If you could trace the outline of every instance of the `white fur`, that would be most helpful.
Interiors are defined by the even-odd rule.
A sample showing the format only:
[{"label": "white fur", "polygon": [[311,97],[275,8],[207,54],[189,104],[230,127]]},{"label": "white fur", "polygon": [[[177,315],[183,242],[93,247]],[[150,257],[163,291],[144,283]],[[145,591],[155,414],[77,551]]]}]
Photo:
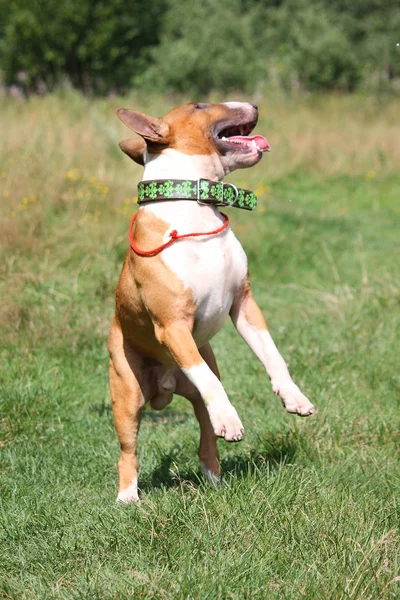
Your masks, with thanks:
[{"label": "white fur", "polygon": [[300,414],[302,416],[306,416],[315,412],[315,408],[292,380],[286,364],[279,352],[269,332],[264,330],[260,332],[264,353],[264,365],[271,380],[272,387],[275,394],[279,395],[282,400],[285,407],[288,412]]},{"label": "white fur", "polygon": [[138,482],[137,478],[138,477],[134,478],[129,487],[119,492],[117,498],[117,502],[120,502],[126,504],[139,501],[138,490]]},{"label": "white fur", "polygon": [[216,488],[221,485],[222,480],[220,475],[217,475],[210,470],[205,466],[203,462],[200,462],[203,474],[205,478],[211,486],[211,487]]},{"label": "white fur", "polygon": [[255,327],[249,324],[245,316],[244,312],[240,312],[233,321],[238,331],[264,366],[270,378],[274,393],[280,396],[285,407],[288,412],[295,413],[305,416],[309,415],[315,412],[314,407],[293,381],[291,377],[285,362],[278,350],[270,334],[267,330],[259,330]]},{"label": "white fur", "polygon": [[183,372],[199,391],[207,408],[212,426],[216,435],[220,437],[224,437],[226,441],[238,441],[242,439],[244,432],[243,426],[234,407],[232,406],[220,381],[204,361],[200,364],[192,367],[188,369],[182,368]]},{"label": "white fur", "polygon": [[167,148],[160,154],[146,154],[145,167],[142,179],[143,181],[155,179],[189,179],[196,180],[200,178],[207,178],[214,181],[218,181],[224,177],[225,173],[219,157],[216,153],[211,155],[187,155],[172,148]]},{"label": "white fur", "polygon": [[[199,347],[210,340],[222,327],[228,317],[235,296],[244,283],[247,271],[247,260],[243,249],[231,230],[212,236],[179,241],[168,248],[163,252],[162,259],[169,269],[173,271],[183,283],[186,288],[190,289],[196,308],[195,327],[192,335]],[[173,223],[172,228],[177,229],[178,233],[185,233],[194,230],[188,224],[177,219]],[[204,224],[203,231],[210,231],[215,227],[212,220],[212,224]],[[219,227],[222,221],[218,221]]]},{"label": "white fur", "polygon": [[224,105],[232,109],[239,109],[243,108],[243,106],[247,105],[248,107],[249,103],[245,102],[230,101],[232,102],[227,102],[221,103]]},{"label": "white fur", "polygon": [[206,405],[211,404],[209,403],[219,404],[222,409],[230,403],[223,387],[219,380],[209,367],[205,361],[200,364],[189,368],[182,368],[183,372],[187,377],[196,387],[199,391]]}]

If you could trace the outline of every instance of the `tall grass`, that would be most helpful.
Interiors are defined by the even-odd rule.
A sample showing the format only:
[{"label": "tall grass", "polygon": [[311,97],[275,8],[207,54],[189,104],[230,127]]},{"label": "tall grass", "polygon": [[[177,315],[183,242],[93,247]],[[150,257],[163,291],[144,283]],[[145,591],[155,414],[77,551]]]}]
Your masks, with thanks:
[{"label": "tall grass", "polygon": [[110,411],[105,341],[113,310],[115,285],[127,245],[127,232],[141,171],[118,150],[117,142],[130,135],[113,113],[119,105],[161,115],[183,99],[130,97],[95,101],[70,93],[25,101],[2,100],[0,173],[1,247],[1,426],[0,597],[17,599],[50,598],[121,598],[387,599],[399,596],[399,402],[399,285],[398,230],[400,186],[400,105],[393,100],[337,96],[258,100],[261,120],[256,130],[267,136],[273,150],[255,169],[235,173],[230,179],[258,191],[260,206],[255,214],[232,213],[233,225],[247,252],[256,296],[295,378],[320,411],[315,417],[300,421],[280,409],[261,368],[229,324],[213,342],[226,388],[246,427],[246,439],[239,445],[219,444],[226,485],[215,492],[202,485],[196,455],[198,429],[188,403],[178,398],[162,413],[145,412],[140,443],[142,505],[125,508],[115,507],[117,444]]}]

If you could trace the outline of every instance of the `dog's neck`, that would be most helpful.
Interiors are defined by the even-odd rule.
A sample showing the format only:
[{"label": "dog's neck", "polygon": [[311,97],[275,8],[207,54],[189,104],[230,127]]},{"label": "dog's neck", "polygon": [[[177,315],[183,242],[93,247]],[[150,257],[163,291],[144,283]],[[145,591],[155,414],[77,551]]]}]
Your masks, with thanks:
[{"label": "dog's neck", "polygon": [[[214,181],[221,181],[225,174],[217,154],[209,155],[191,155],[183,153],[172,148],[167,148],[159,154],[150,154],[146,151],[144,170],[142,181],[147,181],[163,179],[197,180],[202,178]],[[164,200],[160,202],[148,202],[143,206],[142,210],[151,212],[164,221],[173,224],[173,228],[179,227],[179,231],[206,231],[220,225],[222,217],[216,207],[212,206],[201,205],[191,201],[183,201],[179,202]]]},{"label": "dog's neck", "polygon": [[188,155],[171,148],[167,148],[159,154],[150,154],[146,152],[145,166],[142,180],[145,181],[161,179],[183,179],[196,180],[202,178],[214,181],[218,181],[222,180],[226,173],[225,173],[220,160],[217,154],[207,155]]}]

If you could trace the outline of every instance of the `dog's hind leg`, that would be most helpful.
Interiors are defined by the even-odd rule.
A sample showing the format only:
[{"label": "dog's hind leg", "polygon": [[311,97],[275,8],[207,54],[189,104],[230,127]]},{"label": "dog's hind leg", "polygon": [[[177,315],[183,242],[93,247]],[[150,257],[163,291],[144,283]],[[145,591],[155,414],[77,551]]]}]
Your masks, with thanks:
[{"label": "dog's hind leg", "polygon": [[110,355],[110,383],[114,421],[115,426],[120,444],[121,451],[118,464],[119,484],[117,500],[126,504],[139,500],[138,493],[138,472],[137,443],[141,415],[145,400],[141,378],[142,366],[140,357],[134,352],[124,340],[118,324],[114,321],[111,328],[108,344]]},{"label": "dog's hind leg", "polygon": [[[200,440],[198,454],[204,476],[211,485],[214,486],[220,483],[220,467],[218,450],[217,445],[217,438],[214,432],[207,409],[199,392],[192,382],[179,370],[176,374],[176,386],[175,393],[187,398],[192,403],[196,417],[199,423],[200,429]],[[214,374],[220,379],[218,367],[212,350],[210,344],[205,344],[199,351],[201,355]]]}]

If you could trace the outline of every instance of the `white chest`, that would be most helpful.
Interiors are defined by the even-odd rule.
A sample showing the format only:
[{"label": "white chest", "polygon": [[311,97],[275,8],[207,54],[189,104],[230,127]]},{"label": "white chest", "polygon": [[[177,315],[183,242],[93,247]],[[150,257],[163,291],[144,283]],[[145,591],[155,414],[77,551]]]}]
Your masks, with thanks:
[{"label": "white chest", "polygon": [[196,309],[193,336],[199,347],[212,338],[221,328],[228,316],[234,299],[239,290],[244,284],[247,272],[247,259],[242,247],[230,228],[222,233],[212,236],[179,241],[163,251],[162,258],[170,270],[174,272],[187,289],[191,290]]}]

